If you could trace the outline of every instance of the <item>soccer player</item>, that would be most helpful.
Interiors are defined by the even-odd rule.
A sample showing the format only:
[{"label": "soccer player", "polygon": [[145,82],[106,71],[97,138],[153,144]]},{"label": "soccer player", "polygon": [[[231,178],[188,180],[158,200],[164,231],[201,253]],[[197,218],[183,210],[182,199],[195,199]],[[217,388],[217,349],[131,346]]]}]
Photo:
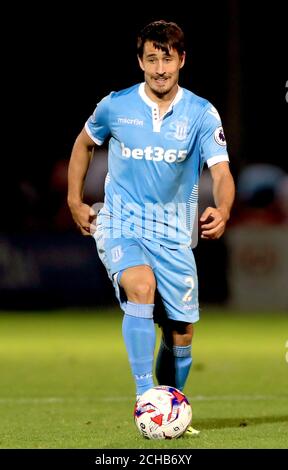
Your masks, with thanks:
[{"label": "soccer player", "polygon": [[[208,101],[179,86],[179,73],[185,62],[184,34],[177,24],[161,20],[149,24],[140,32],[137,42],[138,62],[144,74],[144,82],[121,91],[111,93],[99,102],[74,144],[68,170],[68,203],[75,222],[85,236],[93,231],[99,256],[106,268],[123,312],[123,335],[136,387],[136,394],[140,395],[153,386],[153,365],[155,342],[155,331],[153,317],[156,290],[165,308],[166,320],[161,323],[163,335],[156,366],[156,376],[160,384],[171,385],[183,390],[192,363],[191,346],[194,324],[199,318],[197,274],[191,243],[191,239],[198,198],[198,184],[203,166],[207,163],[212,175],[215,207],[207,207],[200,217],[201,238],[216,239],[223,235],[234,198],[234,182],[230,171],[225,139],[218,112]],[[83,186],[93,147],[101,144],[109,138],[108,171],[105,182],[105,196],[104,205],[98,214],[95,227],[95,212],[82,201]]]}]

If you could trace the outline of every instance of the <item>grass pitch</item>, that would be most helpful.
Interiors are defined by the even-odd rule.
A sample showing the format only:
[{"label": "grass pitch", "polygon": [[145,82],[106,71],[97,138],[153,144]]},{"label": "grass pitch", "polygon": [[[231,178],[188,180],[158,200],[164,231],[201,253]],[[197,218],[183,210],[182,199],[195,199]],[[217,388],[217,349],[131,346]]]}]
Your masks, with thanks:
[{"label": "grass pitch", "polygon": [[[288,353],[288,315],[278,313],[252,314],[204,309],[193,340],[193,365],[185,391],[192,405],[194,426],[202,431],[199,437],[190,438],[185,437],[170,441],[149,441],[141,437],[133,423],[134,386],[121,333],[121,310],[95,309],[95,311],[63,311],[31,313],[0,312],[0,366],[1,376],[0,399],[0,448],[59,448],[122,449],[249,448],[288,448]],[[160,332],[157,327],[159,343]]]}]

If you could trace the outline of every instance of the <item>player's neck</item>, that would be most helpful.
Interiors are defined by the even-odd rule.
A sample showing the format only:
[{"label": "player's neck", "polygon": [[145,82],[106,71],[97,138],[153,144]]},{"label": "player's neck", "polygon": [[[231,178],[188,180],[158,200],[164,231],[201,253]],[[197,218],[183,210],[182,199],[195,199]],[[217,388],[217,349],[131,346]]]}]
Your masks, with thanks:
[{"label": "player's neck", "polygon": [[145,91],[148,97],[159,106],[160,116],[162,116],[169,108],[176,96],[178,91],[178,85],[177,85],[168,93],[164,95],[159,95],[155,93],[145,84]]}]

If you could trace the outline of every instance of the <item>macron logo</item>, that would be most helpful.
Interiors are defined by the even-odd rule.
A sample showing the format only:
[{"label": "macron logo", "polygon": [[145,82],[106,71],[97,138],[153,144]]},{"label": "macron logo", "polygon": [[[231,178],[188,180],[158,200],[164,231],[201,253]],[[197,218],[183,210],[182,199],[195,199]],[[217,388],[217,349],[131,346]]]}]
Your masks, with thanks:
[{"label": "macron logo", "polygon": [[118,123],[121,124],[125,124],[139,126],[143,126],[144,122],[143,120],[140,120],[136,118],[134,119],[123,117],[125,118],[118,118]]}]

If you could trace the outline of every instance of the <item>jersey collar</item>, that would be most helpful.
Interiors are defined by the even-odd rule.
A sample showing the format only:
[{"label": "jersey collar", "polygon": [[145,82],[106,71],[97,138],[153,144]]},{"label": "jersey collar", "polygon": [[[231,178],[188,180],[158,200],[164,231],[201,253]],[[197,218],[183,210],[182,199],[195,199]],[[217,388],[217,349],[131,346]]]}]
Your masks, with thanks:
[{"label": "jersey collar", "polygon": [[[145,82],[144,82],[139,85],[139,94],[140,96],[146,104],[152,108],[158,107],[157,103],[156,103],[148,97],[148,96],[145,91]],[[165,114],[167,114],[172,108],[175,104],[179,102],[182,97],[183,93],[183,89],[178,85],[178,90],[175,97],[171,103],[168,109]]]}]

